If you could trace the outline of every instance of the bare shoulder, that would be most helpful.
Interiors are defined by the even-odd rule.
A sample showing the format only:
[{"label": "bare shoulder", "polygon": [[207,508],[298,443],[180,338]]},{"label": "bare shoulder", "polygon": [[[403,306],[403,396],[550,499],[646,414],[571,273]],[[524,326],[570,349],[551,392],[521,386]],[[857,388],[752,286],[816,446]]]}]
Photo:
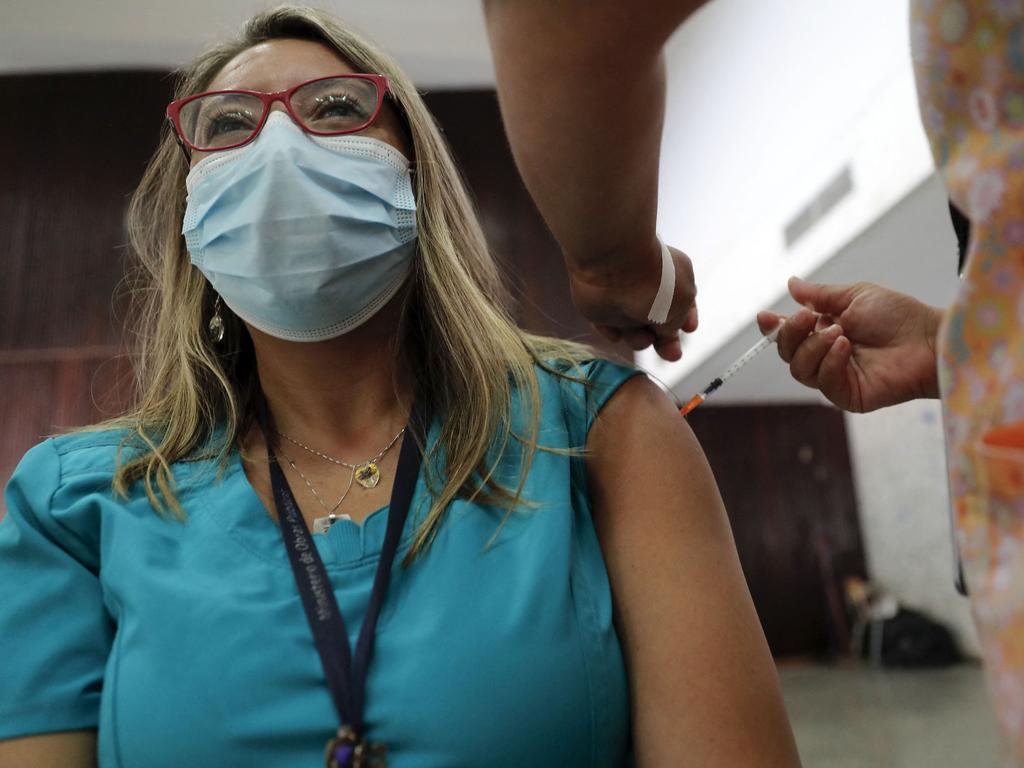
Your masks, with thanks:
[{"label": "bare shoulder", "polygon": [[615,581],[615,561],[624,556],[628,562],[641,553],[663,550],[666,557],[675,557],[695,547],[711,547],[732,558],[736,557],[731,530],[714,476],[695,434],[667,395],[645,376],[636,376],[624,383],[609,399],[594,421],[587,442],[587,477],[595,525]]},{"label": "bare shoulder", "polygon": [[710,471],[699,443],[691,428],[665,393],[645,376],[634,376],[620,387],[598,414],[588,437],[588,472],[616,476],[624,471],[635,477],[637,473],[663,475],[668,467],[674,472],[682,472],[689,476],[696,474],[710,476]]}]

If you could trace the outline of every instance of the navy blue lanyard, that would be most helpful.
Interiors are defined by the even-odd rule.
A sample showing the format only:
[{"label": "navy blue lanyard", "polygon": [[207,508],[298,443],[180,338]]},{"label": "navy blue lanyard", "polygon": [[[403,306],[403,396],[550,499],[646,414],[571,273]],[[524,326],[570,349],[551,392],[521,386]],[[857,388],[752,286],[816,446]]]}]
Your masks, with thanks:
[{"label": "navy blue lanyard", "polygon": [[[419,474],[421,455],[418,439],[425,440],[427,420],[417,407],[413,409],[400,452],[392,491],[384,541],[365,616],[359,631],[354,657],[351,651],[344,621],[326,571],[304,518],[296,502],[271,445],[270,419],[265,399],[261,398],[258,417],[267,447],[271,482],[282,536],[302,602],[323,667],[328,688],[341,724],[338,734],[328,745],[328,765],[364,765],[359,758],[373,748],[363,742],[364,726],[365,681],[373,650],[375,630],[381,607],[386,597],[393,563]],[[334,758],[335,751],[348,757]]]}]

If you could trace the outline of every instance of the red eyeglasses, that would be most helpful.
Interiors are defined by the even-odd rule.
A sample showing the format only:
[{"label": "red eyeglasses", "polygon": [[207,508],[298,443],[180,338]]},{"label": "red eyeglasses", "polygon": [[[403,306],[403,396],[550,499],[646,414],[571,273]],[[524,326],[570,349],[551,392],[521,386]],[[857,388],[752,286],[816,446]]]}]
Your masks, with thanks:
[{"label": "red eyeglasses", "polygon": [[182,143],[192,150],[202,152],[221,151],[245,145],[256,137],[264,125],[275,101],[282,102],[291,118],[307,132],[315,135],[330,136],[357,132],[374,123],[380,113],[384,96],[390,89],[387,77],[377,74],[346,74],[318,78],[300,83],[284,91],[273,93],[237,89],[205,92],[173,101],[168,105],[166,113]]}]

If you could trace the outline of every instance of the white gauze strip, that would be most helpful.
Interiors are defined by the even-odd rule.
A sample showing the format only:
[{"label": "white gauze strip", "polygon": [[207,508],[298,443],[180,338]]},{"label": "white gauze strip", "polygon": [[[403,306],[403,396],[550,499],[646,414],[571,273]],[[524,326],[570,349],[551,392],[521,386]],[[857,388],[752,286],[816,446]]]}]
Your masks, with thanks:
[{"label": "white gauze strip", "polygon": [[675,286],[675,270],[673,258],[668,248],[659,237],[658,241],[661,246],[662,256],[662,266],[660,286],[648,315],[648,320],[653,323],[661,324],[666,322],[671,307]]}]

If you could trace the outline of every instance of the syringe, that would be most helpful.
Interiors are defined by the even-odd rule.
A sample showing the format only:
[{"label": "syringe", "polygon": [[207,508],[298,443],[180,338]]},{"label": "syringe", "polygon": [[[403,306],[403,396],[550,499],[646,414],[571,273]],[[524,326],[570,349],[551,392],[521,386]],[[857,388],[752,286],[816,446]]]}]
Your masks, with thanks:
[{"label": "syringe", "polygon": [[700,405],[738,371],[761,352],[775,342],[784,322],[780,322],[777,327],[763,338],[738,359],[719,377],[712,381],[710,385],[700,393],[696,395],[680,409],[680,414],[685,416]]}]

